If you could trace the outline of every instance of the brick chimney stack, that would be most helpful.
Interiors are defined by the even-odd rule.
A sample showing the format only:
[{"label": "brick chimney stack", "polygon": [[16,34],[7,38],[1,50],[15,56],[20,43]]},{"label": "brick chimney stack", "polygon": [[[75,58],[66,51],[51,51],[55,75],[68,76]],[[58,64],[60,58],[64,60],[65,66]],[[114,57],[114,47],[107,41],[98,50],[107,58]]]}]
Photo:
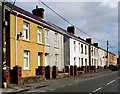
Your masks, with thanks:
[{"label": "brick chimney stack", "polygon": [[75,30],[74,26],[69,26],[67,29],[68,32],[74,34],[75,34]]},{"label": "brick chimney stack", "polygon": [[33,9],[32,12],[33,14],[43,19],[44,19],[44,9],[42,8],[38,8],[37,4],[36,7],[36,9]]},{"label": "brick chimney stack", "polygon": [[91,43],[91,38],[86,38],[86,42]]}]

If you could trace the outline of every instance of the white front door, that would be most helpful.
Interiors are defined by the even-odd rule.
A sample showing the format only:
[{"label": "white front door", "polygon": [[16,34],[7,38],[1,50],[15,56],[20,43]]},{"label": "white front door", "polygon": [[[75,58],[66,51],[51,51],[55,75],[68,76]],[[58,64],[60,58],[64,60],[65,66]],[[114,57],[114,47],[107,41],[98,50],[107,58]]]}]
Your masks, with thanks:
[{"label": "white front door", "polygon": [[38,55],[38,66],[40,66],[40,55]]}]

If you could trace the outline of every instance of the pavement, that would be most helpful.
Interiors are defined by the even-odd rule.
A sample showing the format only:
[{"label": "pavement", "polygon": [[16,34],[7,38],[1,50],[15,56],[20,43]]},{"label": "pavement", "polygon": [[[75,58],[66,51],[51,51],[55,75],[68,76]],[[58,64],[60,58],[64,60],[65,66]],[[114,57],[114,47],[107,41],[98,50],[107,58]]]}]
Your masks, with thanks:
[{"label": "pavement", "polygon": [[104,70],[104,71],[92,73],[82,74],[77,76],[73,76],[65,78],[57,79],[50,80],[46,80],[35,83],[27,84],[23,85],[13,86],[8,88],[2,89],[3,94],[6,93],[4,94],[9,93],[20,93],[24,92],[22,93],[27,92],[34,90],[33,91],[35,90],[36,92],[38,89],[38,92],[44,92],[44,90],[48,90],[49,89],[50,91],[50,87],[52,91],[52,87],[53,88],[61,86],[64,87],[69,84],[70,86],[71,82],[76,82],[74,83],[78,82],[82,82],[88,80],[93,79],[97,77],[100,77],[113,72],[114,71],[108,70]]}]

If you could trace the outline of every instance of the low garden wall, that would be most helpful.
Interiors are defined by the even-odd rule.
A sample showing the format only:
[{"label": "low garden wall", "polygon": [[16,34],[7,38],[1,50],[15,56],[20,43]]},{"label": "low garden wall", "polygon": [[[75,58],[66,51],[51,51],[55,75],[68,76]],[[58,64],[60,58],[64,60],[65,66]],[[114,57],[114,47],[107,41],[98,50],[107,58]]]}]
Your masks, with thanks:
[{"label": "low garden wall", "polygon": [[22,76],[21,83],[22,84],[27,84],[35,82],[39,82],[46,79],[45,78],[45,77],[41,75],[37,75],[37,76],[23,77]]}]

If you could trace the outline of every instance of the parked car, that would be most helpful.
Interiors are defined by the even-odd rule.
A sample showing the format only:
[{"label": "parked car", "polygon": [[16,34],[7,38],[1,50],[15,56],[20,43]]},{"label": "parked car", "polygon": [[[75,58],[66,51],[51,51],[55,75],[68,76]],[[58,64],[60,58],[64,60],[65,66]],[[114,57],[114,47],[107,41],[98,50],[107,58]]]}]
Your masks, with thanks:
[{"label": "parked car", "polygon": [[113,67],[112,65],[112,70],[115,71],[119,71],[120,69],[120,65],[114,65]]}]

